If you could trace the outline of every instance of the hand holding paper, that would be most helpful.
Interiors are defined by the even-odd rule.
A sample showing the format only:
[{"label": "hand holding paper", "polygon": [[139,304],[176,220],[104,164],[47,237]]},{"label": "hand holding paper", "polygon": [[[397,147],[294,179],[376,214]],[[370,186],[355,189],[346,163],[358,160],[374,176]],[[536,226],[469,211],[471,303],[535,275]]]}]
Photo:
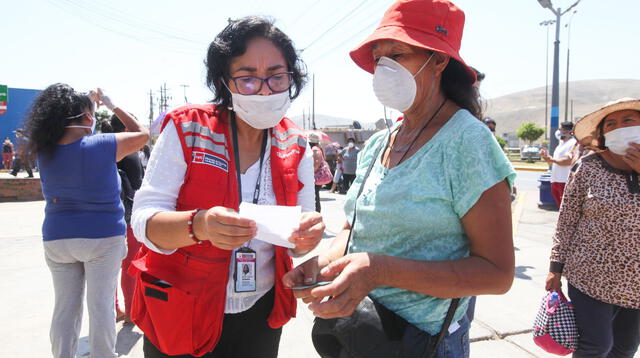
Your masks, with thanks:
[{"label": "hand holding paper", "polygon": [[267,242],[272,244],[289,248],[295,248],[295,245],[288,240],[294,231],[299,230],[302,212],[300,206],[293,207],[264,205],[258,205],[250,203],[242,202],[240,206],[240,216],[255,221],[257,225],[257,235],[255,239]]}]

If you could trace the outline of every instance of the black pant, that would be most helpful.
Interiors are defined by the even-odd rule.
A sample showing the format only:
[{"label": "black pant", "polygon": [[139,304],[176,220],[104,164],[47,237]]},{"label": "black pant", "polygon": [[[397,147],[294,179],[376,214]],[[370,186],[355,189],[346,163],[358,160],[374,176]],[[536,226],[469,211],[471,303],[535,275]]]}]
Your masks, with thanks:
[{"label": "black pant", "polygon": [[356,175],[354,174],[347,174],[343,173],[342,175],[343,181],[343,188],[344,192],[348,191],[350,187],[355,179]]},{"label": "black pant", "polygon": [[21,157],[17,157],[14,163],[14,167],[11,173],[9,174],[16,176],[17,174],[22,168],[26,170],[29,177],[33,177],[32,167],[31,160],[28,158]]},{"label": "black pant", "polygon": [[[223,328],[220,340],[212,352],[206,354],[201,358],[230,358],[234,357],[249,358],[273,358],[277,357],[282,328],[273,329],[268,326],[267,319],[273,307],[274,301],[274,288],[255,303],[249,310],[235,314],[224,314]],[[190,358],[195,356],[189,355],[169,356],[159,351],[148,339],[144,337],[143,349],[145,358],[164,358],[169,357]]]},{"label": "black pant", "polygon": [[320,197],[320,196],[319,192],[322,187],[322,185],[315,185],[315,210],[319,213],[321,212]]},{"label": "black pant", "polygon": [[640,309],[630,309],[596,300],[569,284],[568,292],[575,308],[576,320],[580,336],[577,351],[573,353],[573,358],[633,358],[640,342]]}]

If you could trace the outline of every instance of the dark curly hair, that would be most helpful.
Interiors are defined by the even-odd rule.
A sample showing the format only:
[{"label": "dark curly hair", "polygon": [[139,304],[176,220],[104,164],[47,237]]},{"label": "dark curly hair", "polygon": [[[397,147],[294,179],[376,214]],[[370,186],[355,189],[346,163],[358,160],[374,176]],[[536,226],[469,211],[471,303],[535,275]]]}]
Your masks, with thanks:
[{"label": "dark curly hair", "polygon": [[216,37],[209,46],[205,63],[207,70],[206,85],[216,94],[212,102],[221,104],[224,109],[231,105],[231,95],[224,82],[229,79],[230,64],[233,57],[241,56],[245,53],[248,42],[255,38],[262,37],[272,41],[275,46],[280,49],[287,64],[288,70],[293,73],[292,77],[293,83],[290,93],[290,98],[294,99],[298,96],[306,81],[306,72],[304,63],[295,49],[292,40],[274,25],[273,21],[255,16],[250,16],[235,20],[229,20],[228,24]]},{"label": "dark curly hair", "polygon": [[451,100],[460,107],[467,110],[477,118],[482,120],[483,116],[483,107],[477,89],[473,85],[468,72],[464,65],[455,59],[451,58],[448,64],[442,73],[441,88],[447,98]]},{"label": "dark curly hair", "polygon": [[65,126],[82,121],[83,117],[68,119],[66,118],[77,115],[93,108],[93,104],[88,95],[77,92],[67,84],[57,83],[48,87],[37,97],[27,118],[25,124],[25,134],[29,139],[29,149],[31,153],[46,154],[52,152],[58,142],[62,137],[65,131]]}]

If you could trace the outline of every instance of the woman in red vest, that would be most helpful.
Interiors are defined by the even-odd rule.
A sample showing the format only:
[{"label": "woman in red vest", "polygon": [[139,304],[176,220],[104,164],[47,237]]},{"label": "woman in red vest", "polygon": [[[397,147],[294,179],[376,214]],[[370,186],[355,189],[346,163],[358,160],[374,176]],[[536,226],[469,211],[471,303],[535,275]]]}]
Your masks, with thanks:
[{"label": "woman in red vest", "polygon": [[[246,17],[229,23],[210,45],[206,60],[208,85],[215,94],[214,104],[184,106],[168,113],[163,124],[163,129],[150,158],[143,183],[135,198],[132,221],[135,236],[145,244],[128,270],[137,280],[130,318],[145,332],[144,347],[145,357],[241,357],[276,357],[282,327],[297,311],[292,291],[283,287],[282,278],[292,267],[291,257],[306,254],[318,244],[324,231],[322,217],[314,211],[314,184],[312,151],[308,150],[304,133],[284,116],[291,100],[297,97],[305,81],[303,67],[290,39],[270,22],[258,17]],[[237,214],[242,201],[262,205],[302,206],[303,212],[299,228],[289,238],[296,248],[290,249],[260,241],[255,222]]]}]

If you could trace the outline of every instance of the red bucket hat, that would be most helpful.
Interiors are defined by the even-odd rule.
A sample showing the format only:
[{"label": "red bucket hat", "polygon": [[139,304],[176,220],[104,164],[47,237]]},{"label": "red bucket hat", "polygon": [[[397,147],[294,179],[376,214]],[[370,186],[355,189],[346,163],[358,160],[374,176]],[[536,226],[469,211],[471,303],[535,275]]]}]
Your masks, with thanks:
[{"label": "red bucket hat", "polygon": [[359,67],[373,74],[375,68],[375,64],[372,54],[372,46],[375,41],[384,39],[395,40],[416,47],[443,53],[460,62],[466,69],[471,83],[476,82],[476,73],[462,59],[459,54],[465,19],[464,12],[448,0],[399,0],[394,3],[385,13],[380,23],[374,32],[360,45],[349,53],[352,59]]}]

